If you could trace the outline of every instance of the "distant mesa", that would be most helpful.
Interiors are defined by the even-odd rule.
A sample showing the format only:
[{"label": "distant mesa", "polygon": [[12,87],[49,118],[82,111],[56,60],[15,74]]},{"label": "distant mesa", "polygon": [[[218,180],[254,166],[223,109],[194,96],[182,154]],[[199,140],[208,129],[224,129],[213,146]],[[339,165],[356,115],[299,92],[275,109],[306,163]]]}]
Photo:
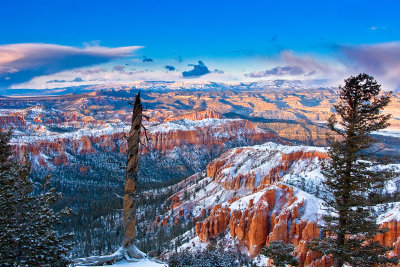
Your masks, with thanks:
[{"label": "distant mesa", "polygon": [[223,115],[213,110],[205,110],[203,111],[198,112],[194,112],[187,114],[165,119],[167,120],[166,121],[166,122],[171,121],[179,120],[183,119],[195,121],[199,120],[208,119],[222,119],[224,118]]}]

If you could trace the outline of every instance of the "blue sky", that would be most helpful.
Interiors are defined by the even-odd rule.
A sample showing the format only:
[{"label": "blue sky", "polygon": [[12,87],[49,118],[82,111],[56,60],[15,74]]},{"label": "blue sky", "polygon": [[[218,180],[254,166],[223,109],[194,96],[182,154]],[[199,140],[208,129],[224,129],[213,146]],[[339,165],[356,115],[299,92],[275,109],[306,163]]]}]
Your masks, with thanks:
[{"label": "blue sky", "polygon": [[[114,66],[123,66],[126,73],[151,72],[148,76],[133,75],[130,79],[181,79],[182,72],[189,71],[201,60],[209,70],[208,74],[199,73],[198,77],[211,80],[244,80],[266,78],[300,78],[314,77],[336,80],[349,70],[374,70],[375,66],[361,66],[365,63],[358,51],[365,49],[367,56],[377,59],[375,51],[393,53],[397,55],[400,36],[400,22],[398,18],[399,2],[394,0],[386,1],[232,1],[100,1],[43,1],[2,1],[0,17],[1,28],[0,49],[0,87],[43,87],[46,82],[43,76],[56,80],[58,72],[62,81],[73,77],[65,72],[85,68],[100,68],[113,71]],[[11,46],[22,43],[59,45],[58,51],[70,48],[84,50],[90,47],[98,47],[103,49],[100,55],[93,55],[92,51],[82,51],[84,55],[90,54],[90,59],[84,57],[74,58],[75,64],[68,62],[70,54],[63,55],[64,60],[51,69],[46,69],[36,62],[56,61],[60,58],[56,52],[53,60],[47,54],[43,60],[38,53],[24,55],[26,63],[13,65],[15,60],[1,60],[1,56],[31,49]],[[384,79],[390,78],[387,83],[392,87],[398,86],[393,73],[387,74],[381,68],[376,74]],[[117,55],[108,56],[111,48],[142,46]],[[297,62],[301,59],[318,63],[319,68],[305,67]],[[286,67],[298,67],[304,70],[292,73]],[[164,76],[166,65],[175,67],[176,71],[169,71]],[[48,46],[39,51],[46,53]],[[153,60],[143,63],[144,58]],[[42,78],[31,83],[37,76]],[[383,63],[373,61],[374,65]],[[31,63],[33,69],[27,69]]]}]

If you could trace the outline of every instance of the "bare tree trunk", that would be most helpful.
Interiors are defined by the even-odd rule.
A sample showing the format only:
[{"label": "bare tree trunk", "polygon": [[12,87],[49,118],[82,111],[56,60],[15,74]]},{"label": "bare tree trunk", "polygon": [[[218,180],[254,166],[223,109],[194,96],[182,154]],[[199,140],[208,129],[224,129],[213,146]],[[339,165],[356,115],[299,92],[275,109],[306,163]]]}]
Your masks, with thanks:
[{"label": "bare tree trunk", "polygon": [[140,140],[140,135],[142,124],[142,113],[143,109],[140,98],[140,92],[136,95],[132,116],[132,122],[128,140],[128,151],[126,169],[126,179],[125,184],[123,205],[124,213],[123,221],[124,233],[123,245],[118,251],[111,255],[101,256],[96,256],[85,258],[80,258],[73,260],[73,263],[85,266],[96,266],[106,264],[112,264],[123,259],[129,262],[135,262],[142,258],[146,257],[146,254],[137,249],[134,243],[135,235],[136,231],[135,227],[136,221],[136,190],[138,166],[138,156]]},{"label": "bare tree trunk", "polygon": [[139,149],[142,118],[142,111],[143,109],[140,98],[140,92],[136,95],[132,116],[132,122],[128,140],[128,151],[126,169],[126,178],[123,203],[124,215],[123,219],[124,235],[123,246],[130,257],[136,257],[135,252],[130,250],[136,250],[134,243],[135,235],[136,231],[135,227],[136,221],[136,191],[138,167],[138,155]]}]

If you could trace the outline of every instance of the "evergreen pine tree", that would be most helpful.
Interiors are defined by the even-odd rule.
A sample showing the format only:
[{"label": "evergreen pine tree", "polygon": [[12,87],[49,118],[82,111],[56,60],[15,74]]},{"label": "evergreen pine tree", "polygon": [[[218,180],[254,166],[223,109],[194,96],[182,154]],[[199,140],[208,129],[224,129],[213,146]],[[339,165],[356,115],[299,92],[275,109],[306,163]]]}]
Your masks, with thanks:
[{"label": "evergreen pine tree", "polygon": [[273,241],[271,242],[270,242],[269,246],[267,245],[262,249],[261,254],[273,260],[273,262],[274,266],[279,267],[284,267],[288,265],[289,264],[293,266],[297,266],[298,264],[298,260],[293,254],[294,250],[294,246],[291,244],[286,244],[282,241]]},{"label": "evergreen pine tree", "polygon": [[65,209],[60,212],[55,212],[50,206],[56,202],[62,195],[56,193],[54,188],[47,190],[50,181],[49,176],[46,177],[39,194],[34,194],[34,184],[29,180],[30,167],[29,163],[22,165],[15,159],[11,158],[11,149],[8,144],[11,135],[10,132],[4,133],[0,128],[0,242],[0,265],[5,266],[52,266],[65,265],[67,262],[66,254],[72,245],[69,241],[71,235],[67,234],[59,236],[54,229],[54,225],[60,222],[60,216],[70,212],[70,209]]},{"label": "evergreen pine tree", "polygon": [[382,114],[382,110],[390,101],[390,94],[381,94],[381,87],[374,78],[366,74],[360,74],[355,77],[351,77],[345,80],[345,85],[339,87],[339,101],[334,107],[339,118],[334,114],[329,118],[328,125],[331,130],[340,136],[341,140],[332,142],[329,152],[329,160],[323,164],[323,173],[325,177],[325,185],[331,196],[327,201],[328,208],[324,220],[326,224],[322,229],[323,238],[314,240],[309,244],[310,248],[318,251],[325,255],[331,255],[334,259],[334,266],[341,266],[345,264],[353,266],[373,266],[396,261],[396,259],[390,259],[384,255],[390,249],[379,244],[375,239],[376,235],[383,232],[377,224],[372,208],[371,196],[382,190],[385,182],[390,176],[389,172],[374,168],[378,163],[377,158],[373,159],[367,153],[374,141],[370,133],[387,127],[390,116]]}]

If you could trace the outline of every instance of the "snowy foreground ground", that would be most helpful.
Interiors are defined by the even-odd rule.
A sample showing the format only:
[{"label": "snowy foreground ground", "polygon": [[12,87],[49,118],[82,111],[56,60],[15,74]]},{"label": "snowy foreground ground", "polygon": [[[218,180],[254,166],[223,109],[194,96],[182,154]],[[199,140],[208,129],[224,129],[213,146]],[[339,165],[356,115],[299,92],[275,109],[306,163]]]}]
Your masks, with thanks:
[{"label": "snowy foreground ground", "polygon": [[[142,259],[137,262],[128,262],[124,260],[118,262],[111,266],[116,266],[120,267],[124,266],[135,267],[139,267],[143,266],[150,267],[161,267],[168,266],[167,264],[163,264],[155,262],[149,259],[145,258],[146,259]],[[108,266],[110,266],[109,264]]]},{"label": "snowy foreground ground", "polygon": [[[81,258],[74,260],[75,264],[71,265],[75,267],[84,266],[120,266],[139,267],[143,266],[150,267],[165,267],[169,265],[157,261],[153,259],[149,259],[146,254],[141,251],[134,246],[130,248],[132,253],[133,251],[137,257],[128,261],[126,257],[127,257],[126,252],[122,247],[114,253],[110,255],[102,256],[94,256],[86,258]],[[115,262],[114,264],[108,265],[102,265],[106,262]]]},{"label": "snowy foreground ground", "polygon": [[[102,265],[105,266],[109,266],[128,267],[140,267],[144,266],[149,267],[166,267],[169,265],[165,264],[158,263],[147,258],[143,258],[145,259],[141,259],[136,262],[129,262],[125,260],[123,260],[119,261],[112,265]],[[81,265],[76,265],[76,267],[78,267]]]}]

